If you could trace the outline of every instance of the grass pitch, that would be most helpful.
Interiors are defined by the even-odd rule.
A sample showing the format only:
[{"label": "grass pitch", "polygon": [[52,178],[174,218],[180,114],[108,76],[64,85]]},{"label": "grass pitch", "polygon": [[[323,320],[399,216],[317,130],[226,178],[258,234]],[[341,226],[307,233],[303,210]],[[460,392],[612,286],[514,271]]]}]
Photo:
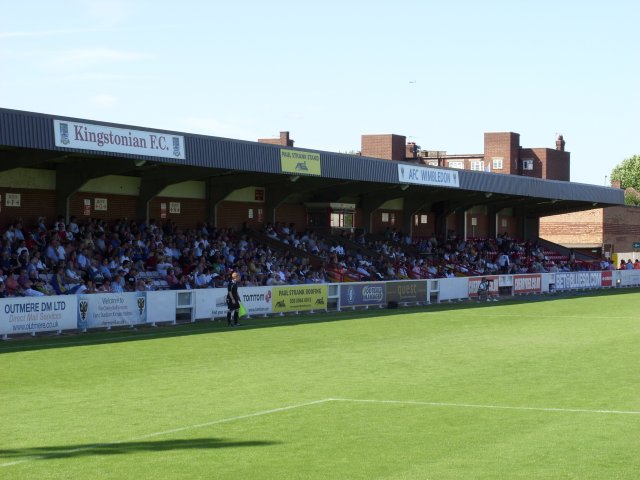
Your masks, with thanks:
[{"label": "grass pitch", "polygon": [[284,479],[637,479],[640,466],[640,325],[636,304],[640,293],[627,290],[546,301],[454,304],[388,311],[349,312],[245,320],[245,326],[232,330],[215,323],[23,340],[0,342],[0,477],[4,479]]}]

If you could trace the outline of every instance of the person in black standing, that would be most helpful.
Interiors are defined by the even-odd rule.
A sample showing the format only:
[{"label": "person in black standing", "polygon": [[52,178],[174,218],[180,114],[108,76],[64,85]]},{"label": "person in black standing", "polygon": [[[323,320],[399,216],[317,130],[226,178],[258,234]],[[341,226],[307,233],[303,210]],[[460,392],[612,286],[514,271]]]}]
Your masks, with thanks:
[{"label": "person in black standing", "polygon": [[239,319],[240,297],[238,291],[238,287],[239,273],[234,271],[231,276],[231,281],[229,282],[227,287],[228,291],[226,300],[228,308],[227,317],[228,326],[239,326]]}]

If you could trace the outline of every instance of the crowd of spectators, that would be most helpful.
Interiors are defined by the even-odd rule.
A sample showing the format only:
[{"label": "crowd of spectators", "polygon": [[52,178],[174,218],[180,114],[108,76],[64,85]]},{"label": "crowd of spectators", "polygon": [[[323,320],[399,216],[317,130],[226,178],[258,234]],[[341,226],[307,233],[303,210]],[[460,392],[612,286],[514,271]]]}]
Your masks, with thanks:
[{"label": "crowd of spectators", "polygon": [[[271,241],[264,241],[250,231],[216,228],[206,223],[190,229],[180,229],[171,221],[143,223],[122,219],[111,222],[95,218],[80,223],[75,216],[67,222],[61,217],[50,223],[42,216],[34,225],[26,227],[20,219],[7,226],[1,235],[0,296],[34,296],[63,294],[224,287],[232,270],[240,272],[240,286],[308,284],[336,281],[365,281],[440,278],[468,275],[531,273],[578,270],[588,267],[571,257],[552,257],[536,242],[519,243],[505,234],[491,239],[465,239],[451,232],[443,238],[435,237],[413,239],[392,228],[379,236],[359,234],[346,231],[339,235],[324,235],[311,231],[298,232],[293,224],[266,224],[263,234]],[[616,268],[604,260],[598,267],[604,269]],[[629,268],[631,262],[624,262],[620,267]]]},{"label": "crowd of spectators", "polygon": [[450,231],[446,236],[440,237],[433,235],[427,238],[413,238],[395,229],[388,228],[382,236],[366,235],[345,230],[342,234],[326,239],[311,231],[296,232],[294,224],[267,224],[265,231],[268,236],[320,257],[325,263],[328,276],[333,281],[358,281],[445,278],[460,276],[560,272],[597,269],[613,269],[607,260],[595,263],[576,261],[574,253],[563,255],[547,250],[537,241],[518,242],[505,233],[489,239],[481,238],[467,239]]},{"label": "crowd of spectators", "polygon": [[40,218],[35,226],[26,229],[21,219],[12,223],[2,233],[0,268],[0,297],[13,296],[33,296],[78,293],[140,291],[159,289],[182,289],[224,287],[232,270],[239,271],[241,286],[275,285],[325,282],[329,280],[322,268],[311,269],[308,259],[296,256],[287,250],[277,251],[241,232],[216,228],[203,224],[192,229],[180,229],[171,220],[161,224],[153,220],[143,223],[121,219],[109,224],[106,220],[93,219],[81,224],[75,216],[67,224],[62,217],[49,224],[45,218]]}]

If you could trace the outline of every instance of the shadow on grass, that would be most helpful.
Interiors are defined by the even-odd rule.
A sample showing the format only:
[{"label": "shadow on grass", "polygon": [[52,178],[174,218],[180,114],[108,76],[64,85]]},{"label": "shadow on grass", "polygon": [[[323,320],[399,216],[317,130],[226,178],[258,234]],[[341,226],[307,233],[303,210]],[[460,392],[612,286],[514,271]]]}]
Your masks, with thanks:
[{"label": "shadow on grass", "polygon": [[68,445],[12,449],[0,449],[0,460],[8,463],[23,460],[46,460],[106,455],[119,455],[143,452],[161,452],[179,450],[197,450],[267,446],[279,444],[279,442],[265,441],[232,441],[215,438],[197,438],[193,439],[178,439],[158,441],[135,441],[100,444]]},{"label": "shadow on grass", "polygon": [[215,333],[226,334],[236,334],[243,331],[256,329],[333,322],[398,315],[400,313],[437,312],[456,310],[491,308],[571,298],[632,295],[640,292],[638,288],[578,291],[570,291],[551,294],[501,298],[498,302],[478,303],[472,300],[418,306],[402,307],[395,309],[363,309],[309,313],[291,314],[284,316],[270,316],[266,318],[244,318],[240,327],[226,327],[226,320],[211,321],[205,320],[174,325],[168,324],[161,324],[157,327],[138,325],[136,329],[104,330],[85,333],[64,333],[60,335],[42,335],[35,337],[23,337],[0,343],[0,355],[13,352],[57,348],[73,347],[83,345],[96,345],[135,341],[142,341],[166,338]]}]

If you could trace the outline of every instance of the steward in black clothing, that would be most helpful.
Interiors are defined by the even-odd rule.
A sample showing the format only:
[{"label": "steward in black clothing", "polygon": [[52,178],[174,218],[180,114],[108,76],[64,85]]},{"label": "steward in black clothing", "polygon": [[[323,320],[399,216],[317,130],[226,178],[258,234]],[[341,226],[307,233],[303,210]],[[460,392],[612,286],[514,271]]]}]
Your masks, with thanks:
[{"label": "steward in black clothing", "polygon": [[227,317],[228,326],[239,326],[239,320],[240,298],[238,291],[238,285],[239,275],[237,272],[233,272],[229,283],[227,287],[228,291],[226,299],[228,308]]}]

